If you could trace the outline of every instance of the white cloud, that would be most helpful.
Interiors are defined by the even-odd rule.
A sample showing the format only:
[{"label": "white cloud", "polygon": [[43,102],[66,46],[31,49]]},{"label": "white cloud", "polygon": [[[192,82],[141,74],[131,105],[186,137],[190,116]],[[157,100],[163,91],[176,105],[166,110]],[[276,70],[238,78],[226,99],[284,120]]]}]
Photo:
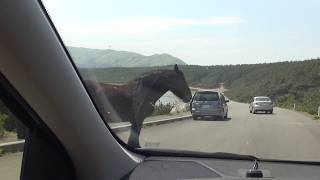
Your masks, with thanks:
[{"label": "white cloud", "polygon": [[226,25],[242,23],[244,21],[239,17],[212,17],[208,18],[191,19],[177,18],[132,18],[116,19],[110,22],[103,25],[87,26],[83,27],[75,26],[60,26],[64,32],[75,33],[98,33],[127,34],[139,34],[149,32],[153,33],[163,30],[181,26],[207,26],[222,25]]}]

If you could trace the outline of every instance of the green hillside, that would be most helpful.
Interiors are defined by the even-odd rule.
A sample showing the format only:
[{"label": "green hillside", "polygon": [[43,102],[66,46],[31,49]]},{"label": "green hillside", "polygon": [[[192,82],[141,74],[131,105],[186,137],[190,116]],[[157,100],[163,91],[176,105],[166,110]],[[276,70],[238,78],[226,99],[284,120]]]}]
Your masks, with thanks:
[{"label": "green hillside", "polygon": [[[267,63],[263,64],[237,65],[215,66],[196,66],[188,65],[180,66],[180,69],[183,71],[190,86],[209,88],[219,87],[219,83],[224,83],[224,86],[229,90],[225,93],[231,99],[242,102],[249,102],[253,96],[263,95],[270,96],[275,102],[277,106],[291,108],[294,102],[298,110],[306,111],[315,115],[317,107],[320,105],[320,59],[290,62]],[[121,83],[126,82],[142,73],[157,68],[155,67],[141,67],[137,68],[85,68],[80,70],[85,78],[93,78],[94,75],[97,80],[102,81],[116,83]],[[159,68],[174,68],[171,66],[165,66],[163,67],[156,67]]]},{"label": "green hillside", "polygon": [[67,47],[77,66],[83,68],[109,67],[142,67],[157,66],[161,66],[175,64],[187,64],[180,59],[179,59],[168,54],[155,54],[150,56],[146,56],[136,53],[125,51],[117,51],[109,49],[104,50],[98,49],[93,49],[73,47]]}]

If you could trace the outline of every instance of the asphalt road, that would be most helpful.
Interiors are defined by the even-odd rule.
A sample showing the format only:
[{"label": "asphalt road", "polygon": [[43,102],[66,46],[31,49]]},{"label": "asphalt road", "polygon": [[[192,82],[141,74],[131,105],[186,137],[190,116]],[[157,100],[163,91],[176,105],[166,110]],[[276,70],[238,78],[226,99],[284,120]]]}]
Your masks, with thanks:
[{"label": "asphalt road", "polygon": [[22,155],[23,153],[19,152],[21,153],[17,153],[7,154],[5,155],[0,157],[0,179],[3,180],[16,180],[20,179],[20,172],[22,160]]},{"label": "asphalt road", "polygon": [[[261,158],[272,159],[315,161],[320,161],[320,123],[313,120],[308,116],[301,113],[283,109],[275,108],[274,114],[249,114],[248,104],[229,102],[229,119],[224,121],[200,120],[194,120],[190,119],[156,126],[147,127],[142,130],[140,139],[142,147],[151,148],[180,149],[207,152],[229,152],[233,153],[254,155]],[[0,157],[0,179],[19,179],[22,152],[21,153],[10,154]],[[125,142],[128,137],[128,132],[122,132],[118,134]]]},{"label": "asphalt road", "polygon": [[[316,161],[320,161],[320,123],[313,120],[308,116],[304,114],[285,109],[275,108],[274,114],[249,114],[248,104],[230,102],[229,107],[229,119],[224,121],[200,120],[194,120],[190,119],[178,122],[149,127],[142,130],[140,139],[142,147],[189,150],[207,152],[229,152],[233,153],[254,155],[261,158],[270,159],[295,160]],[[125,142],[128,136],[128,132],[123,132],[118,134]]]}]

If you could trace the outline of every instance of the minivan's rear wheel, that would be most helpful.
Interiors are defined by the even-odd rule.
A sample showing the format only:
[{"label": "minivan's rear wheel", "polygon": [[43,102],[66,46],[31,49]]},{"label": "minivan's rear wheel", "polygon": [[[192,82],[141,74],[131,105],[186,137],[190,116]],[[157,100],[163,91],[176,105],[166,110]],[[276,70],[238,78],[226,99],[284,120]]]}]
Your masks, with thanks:
[{"label": "minivan's rear wheel", "polygon": [[193,120],[197,120],[198,118],[198,116],[194,115],[192,115]]}]

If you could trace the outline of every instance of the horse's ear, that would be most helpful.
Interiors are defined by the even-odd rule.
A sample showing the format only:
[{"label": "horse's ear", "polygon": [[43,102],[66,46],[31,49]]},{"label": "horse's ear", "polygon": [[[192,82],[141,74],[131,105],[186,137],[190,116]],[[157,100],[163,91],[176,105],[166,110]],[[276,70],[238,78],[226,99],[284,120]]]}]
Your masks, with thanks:
[{"label": "horse's ear", "polygon": [[176,64],[175,63],[174,68],[175,72],[179,72],[178,65]]}]

